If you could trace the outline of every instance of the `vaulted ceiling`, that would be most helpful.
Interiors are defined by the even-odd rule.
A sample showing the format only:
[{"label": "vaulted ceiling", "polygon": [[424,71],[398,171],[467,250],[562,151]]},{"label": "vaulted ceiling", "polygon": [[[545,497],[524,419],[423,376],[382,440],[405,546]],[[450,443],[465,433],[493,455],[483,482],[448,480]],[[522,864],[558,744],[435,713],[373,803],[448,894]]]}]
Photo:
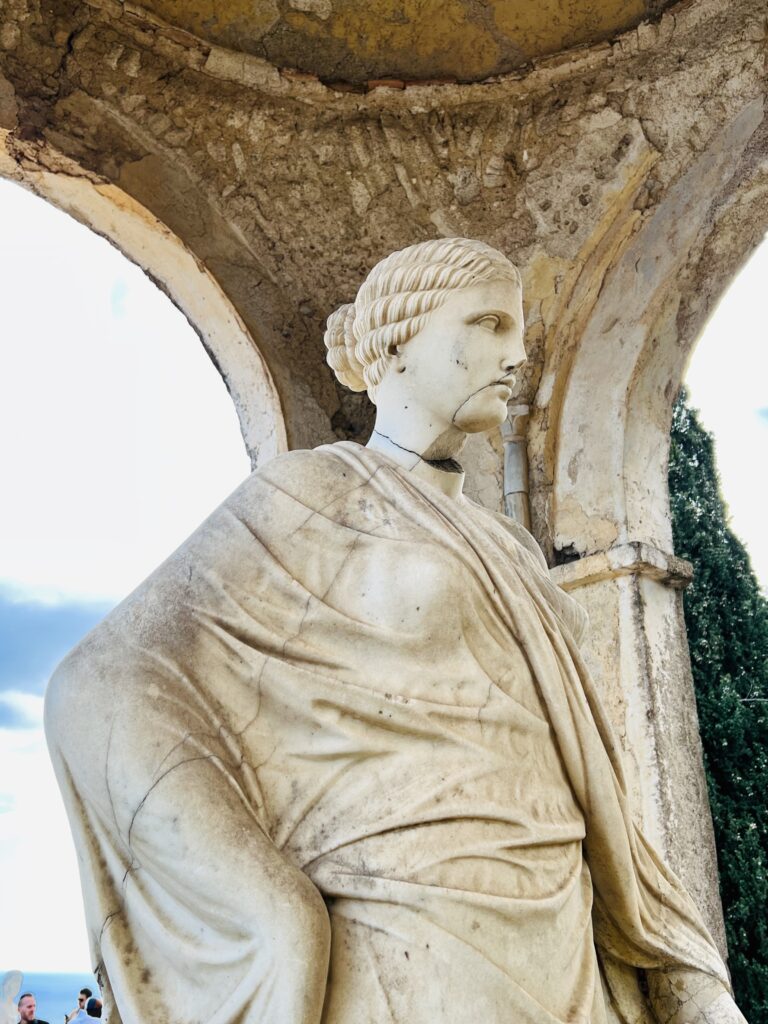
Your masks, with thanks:
[{"label": "vaulted ceiling", "polygon": [[277,65],[311,73],[323,80],[356,83],[388,77],[406,80],[453,79],[466,82],[477,81],[522,67],[534,59],[576,46],[603,41],[660,14],[671,0],[364,0],[229,0],[150,0],[141,5],[171,24],[214,43],[264,58]]}]

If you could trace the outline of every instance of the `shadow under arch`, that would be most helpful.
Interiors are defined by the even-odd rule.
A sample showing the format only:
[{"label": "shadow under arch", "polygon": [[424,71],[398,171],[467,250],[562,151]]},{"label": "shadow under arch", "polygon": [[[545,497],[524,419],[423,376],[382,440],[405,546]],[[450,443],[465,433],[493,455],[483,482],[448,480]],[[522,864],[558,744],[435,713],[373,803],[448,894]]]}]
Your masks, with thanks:
[{"label": "shadow under arch", "polygon": [[[0,176],[20,184],[65,212],[116,246],[131,261],[140,267],[186,316],[223,379],[235,406],[245,444],[254,468],[288,449],[284,416],[278,392],[269,369],[242,318],[208,269],[164,223],[122,189],[80,169],[74,162],[56,153],[54,159],[56,170],[27,158],[19,160],[9,147],[10,133],[0,128]],[[50,147],[45,148],[46,157],[51,157]]]}]

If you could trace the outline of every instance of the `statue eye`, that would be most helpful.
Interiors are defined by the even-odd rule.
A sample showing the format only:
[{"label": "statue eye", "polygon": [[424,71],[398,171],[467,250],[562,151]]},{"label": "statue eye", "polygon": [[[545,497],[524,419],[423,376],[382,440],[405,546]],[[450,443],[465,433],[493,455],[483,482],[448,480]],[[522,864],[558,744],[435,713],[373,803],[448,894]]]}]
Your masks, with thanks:
[{"label": "statue eye", "polygon": [[500,317],[494,314],[487,314],[476,320],[476,324],[481,326],[485,329],[494,332],[496,331],[500,323]]}]

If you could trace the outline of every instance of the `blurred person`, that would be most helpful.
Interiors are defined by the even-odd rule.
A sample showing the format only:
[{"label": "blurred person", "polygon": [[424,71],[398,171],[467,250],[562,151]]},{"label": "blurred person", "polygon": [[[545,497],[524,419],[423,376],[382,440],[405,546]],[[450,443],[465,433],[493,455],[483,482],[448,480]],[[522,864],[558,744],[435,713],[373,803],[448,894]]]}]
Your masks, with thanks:
[{"label": "blurred person", "polygon": [[19,998],[17,1006],[20,1022],[20,1024],[47,1024],[47,1022],[40,1020],[36,1015],[36,997],[31,993],[27,992],[22,994]]},{"label": "blurred person", "polygon": [[87,1016],[91,1018],[101,1018],[102,1012],[102,1001],[95,997],[87,999],[86,1008]]},{"label": "blurred person", "polygon": [[87,1000],[92,997],[93,993],[89,988],[85,987],[79,991],[78,998],[78,1006],[64,1019],[69,1024],[71,1022],[86,1019],[87,1015],[85,1008]]}]

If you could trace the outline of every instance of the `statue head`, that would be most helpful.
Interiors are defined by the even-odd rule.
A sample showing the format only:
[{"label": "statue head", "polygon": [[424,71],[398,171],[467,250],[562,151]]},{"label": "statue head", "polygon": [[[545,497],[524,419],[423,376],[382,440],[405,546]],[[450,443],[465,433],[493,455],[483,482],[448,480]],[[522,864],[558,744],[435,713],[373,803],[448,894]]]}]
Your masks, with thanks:
[{"label": "statue head", "polygon": [[503,253],[482,242],[464,238],[444,238],[419,243],[393,253],[374,266],[360,287],[354,302],[342,306],[329,317],[325,336],[328,362],[341,382],[354,391],[367,390],[372,399],[400,350],[425,327],[431,315],[460,290],[493,281],[509,284],[519,296],[521,285],[519,271]]}]

